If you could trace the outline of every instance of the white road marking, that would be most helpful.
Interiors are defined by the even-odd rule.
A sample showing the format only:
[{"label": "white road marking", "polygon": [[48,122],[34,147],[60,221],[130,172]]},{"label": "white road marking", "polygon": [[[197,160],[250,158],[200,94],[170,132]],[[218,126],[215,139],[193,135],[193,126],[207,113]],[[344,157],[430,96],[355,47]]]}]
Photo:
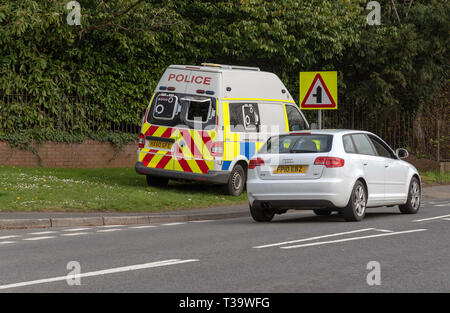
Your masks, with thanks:
[{"label": "white road marking", "polygon": [[105,226],[100,226],[98,227],[107,228],[115,228],[120,227],[124,227],[127,225],[103,225]]},{"label": "white road marking", "polygon": [[4,236],[0,237],[0,240],[14,238],[22,237],[21,236],[15,235],[10,235],[8,236]]},{"label": "white road marking", "polygon": [[388,233],[394,232],[392,230],[380,229],[375,229],[375,231],[383,232]]},{"label": "white road marking", "polygon": [[438,207],[449,206],[450,204],[450,203],[445,203],[443,204],[435,204],[434,206]]},{"label": "white road marking", "polygon": [[365,228],[367,229],[362,229],[351,231],[338,233],[313,237],[303,239],[288,241],[270,244],[252,247],[257,249],[271,247],[284,245],[288,244],[301,242],[308,241],[325,238],[343,235],[350,234],[367,231],[374,230],[374,228]]},{"label": "white road marking", "polygon": [[111,232],[123,230],[118,228],[114,228],[112,229],[107,229],[101,230],[97,230],[97,232]]},{"label": "white road marking", "polygon": [[82,232],[74,232],[70,233],[60,235],[62,236],[75,236],[86,235],[90,233]]},{"label": "white road marking", "polygon": [[76,228],[72,229],[66,229],[62,231],[69,232],[75,232],[87,230],[89,230],[92,228]]},{"label": "white road marking", "polygon": [[160,225],[166,226],[170,226],[179,225],[186,224],[186,222],[175,222],[173,223],[168,223],[162,224]]},{"label": "white road marking", "polygon": [[4,242],[0,242],[0,245],[9,244],[15,243],[15,241],[2,241]]},{"label": "white road marking", "polygon": [[213,222],[213,220],[194,220],[192,221],[189,222],[200,223]]},{"label": "white road marking", "polygon": [[59,233],[55,231],[44,231],[42,232],[29,233],[28,235],[41,235],[50,234]]},{"label": "white road marking", "polygon": [[450,214],[448,215],[439,216],[428,218],[416,220],[411,221],[413,222],[419,222],[432,220],[439,219],[446,217],[450,217]]},{"label": "white road marking", "polygon": [[49,236],[41,236],[43,237],[39,237],[27,238],[23,239],[23,240],[32,241],[39,240],[52,239],[57,237]]},{"label": "white road marking", "polygon": [[450,221],[450,218],[443,218],[443,220],[448,221]]},{"label": "white road marking", "polygon": [[414,230],[404,231],[388,233],[381,234],[356,237],[341,239],[329,241],[318,242],[306,244],[290,246],[282,247],[279,248],[281,249],[291,249],[305,247],[321,245],[351,241],[366,239],[373,238],[389,236],[404,234],[417,232],[426,231],[426,229],[416,229]]},{"label": "white road marking", "polygon": [[150,228],[154,228],[158,226],[150,225],[144,225],[142,226],[133,226],[128,228],[135,229],[139,229]]},{"label": "white road marking", "polygon": [[185,260],[177,259],[168,260],[148,263],[128,266],[120,267],[97,271],[84,273],[73,275],[62,276],[44,279],[23,282],[4,285],[0,285],[0,290],[8,289],[27,286],[48,283],[70,279],[97,276],[110,274],[151,268],[173,265],[200,261],[197,259],[189,259]]}]

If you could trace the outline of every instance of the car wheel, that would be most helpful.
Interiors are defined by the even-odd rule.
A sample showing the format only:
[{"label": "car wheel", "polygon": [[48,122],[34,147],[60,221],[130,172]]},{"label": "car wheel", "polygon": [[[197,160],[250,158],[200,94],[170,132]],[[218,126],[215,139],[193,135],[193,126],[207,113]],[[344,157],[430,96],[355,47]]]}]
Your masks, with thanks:
[{"label": "car wheel", "polygon": [[366,210],[367,200],[367,192],[365,187],[361,181],[357,181],[354,186],[348,203],[346,207],[342,211],[343,216],[346,221],[360,221],[364,218]]},{"label": "car wheel", "polygon": [[226,191],[229,195],[234,196],[238,196],[243,192],[246,181],[246,177],[245,172],[242,166],[238,164],[237,165],[236,164],[231,172],[229,180],[226,186]]},{"label": "car wheel", "polygon": [[265,209],[264,209],[259,206],[257,206],[249,204],[250,212],[253,219],[257,222],[269,222],[273,219],[274,215],[275,214],[273,210]]},{"label": "car wheel", "polygon": [[169,179],[167,178],[158,177],[149,175],[146,176],[147,184],[148,186],[165,187],[169,184],[168,183]]},{"label": "car wheel", "polygon": [[404,205],[399,205],[400,212],[403,214],[416,214],[419,210],[421,202],[421,189],[420,184],[417,178],[413,177],[410,183],[407,201]]},{"label": "car wheel", "polygon": [[314,212],[314,213],[319,216],[330,216],[332,212],[330,211],[332,210],[322,209],[316,209],[312,211]]}]

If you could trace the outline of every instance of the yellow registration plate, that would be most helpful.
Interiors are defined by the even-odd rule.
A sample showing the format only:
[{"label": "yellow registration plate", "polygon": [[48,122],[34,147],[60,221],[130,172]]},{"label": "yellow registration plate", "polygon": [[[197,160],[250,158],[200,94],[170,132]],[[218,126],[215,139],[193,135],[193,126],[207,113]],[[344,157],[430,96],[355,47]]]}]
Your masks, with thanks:
[{"label": "yellow registration plate", "polygon": [[172,143],[170,142],[157,141],[153,140],[149,140],[148,142],[148,146],[151,148],[168,149],[169,151],[172,147]]},{"label": "yellow registration plate", "polygon": [[305,173],[306,171],[307,166],[303,165],[280,165],[274,170],[274,174],[280,174],[299,173]]}]

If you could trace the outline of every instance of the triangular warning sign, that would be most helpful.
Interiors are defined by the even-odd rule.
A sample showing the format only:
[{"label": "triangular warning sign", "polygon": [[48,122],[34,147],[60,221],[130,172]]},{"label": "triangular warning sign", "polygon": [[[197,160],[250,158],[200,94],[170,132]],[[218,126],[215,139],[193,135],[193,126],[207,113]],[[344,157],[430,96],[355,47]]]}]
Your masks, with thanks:
[{"label": "triangular warning sign", "polygon": [[336,107],[336,104],[328,89],[323,80],[320,74],[317,74],[314,79],[307,93],[302,102],[301,107],[306,108],[332,108]]}]

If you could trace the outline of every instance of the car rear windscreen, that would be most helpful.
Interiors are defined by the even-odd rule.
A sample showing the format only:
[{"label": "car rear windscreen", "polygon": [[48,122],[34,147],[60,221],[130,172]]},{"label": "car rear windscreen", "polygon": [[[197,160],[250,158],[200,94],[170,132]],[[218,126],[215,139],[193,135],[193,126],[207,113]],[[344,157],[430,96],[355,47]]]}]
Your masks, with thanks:
[{"label": "car rear windscreen", "polygon": [[322,153],[331,151],[333,137],[332,135],[318,134],[290,134],[286,135],[274,136],[268,139],[267,143],[261,148],[260,153]]}]

